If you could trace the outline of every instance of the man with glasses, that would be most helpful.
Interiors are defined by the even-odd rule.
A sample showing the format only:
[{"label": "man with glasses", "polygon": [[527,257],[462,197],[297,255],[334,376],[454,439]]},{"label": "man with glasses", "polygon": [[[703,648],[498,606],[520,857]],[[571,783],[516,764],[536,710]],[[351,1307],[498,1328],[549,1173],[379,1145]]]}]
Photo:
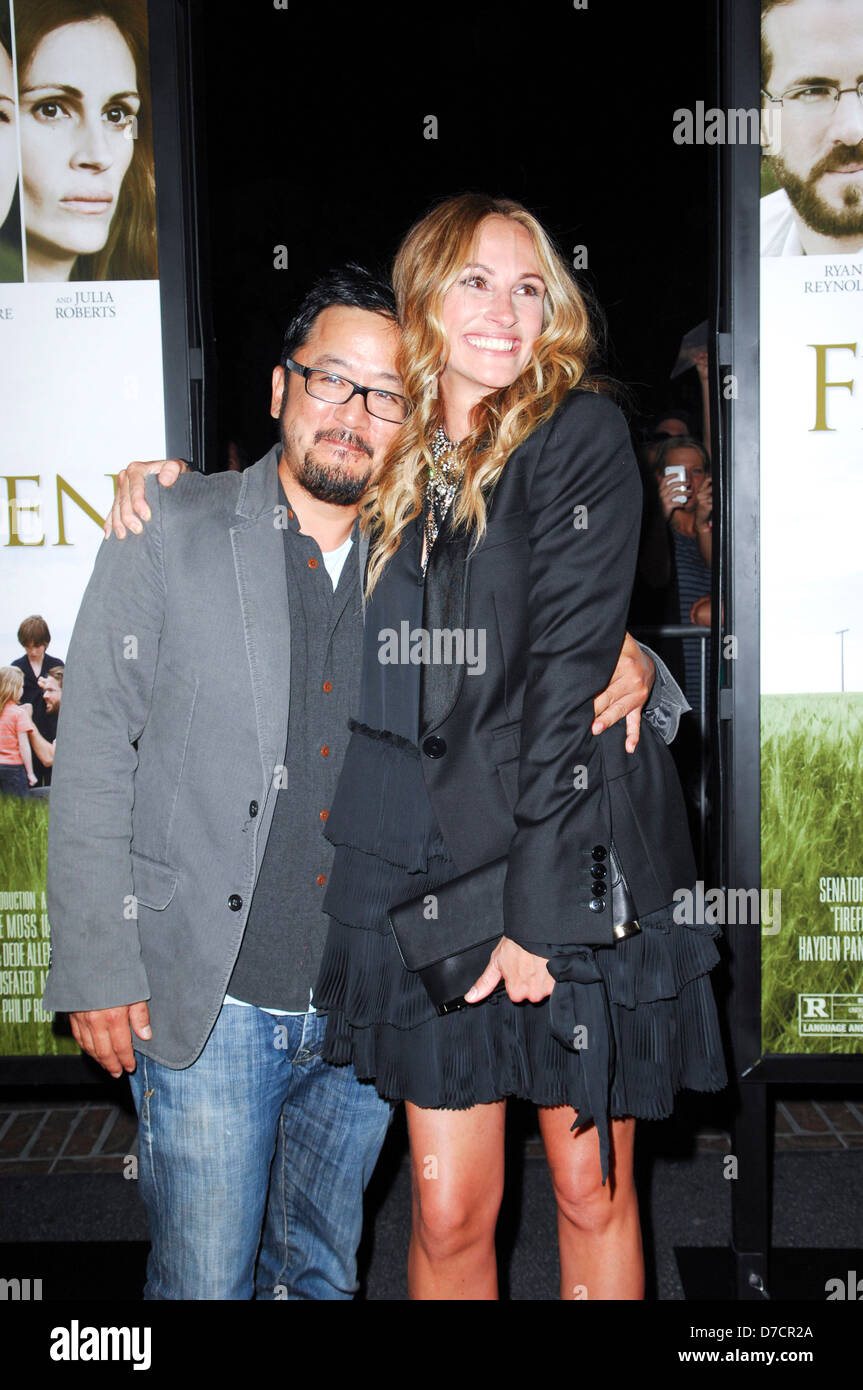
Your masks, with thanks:
[{"label": "man with glasses", "polygon": [[761,200],[761,255],[776,256],[812,254],[854,254],[863,249],[863,0],[762,0],[762,107],[773,115],[764,128],[771,133],[764,150],[768,165],[780,188]]},{"label": "man with glasses", "polygon": [[[409,409],[395,365],[398,338],[391,289],[353,267],[326,277],[311,289],[287,331],[281,365],[273,371],[271,413],[279,422],[279,444],[244,473],[184,474],[167,490],[148,482],[141,522],[131,509],[137,489],[122,482],[114,526],[139,533],[122,545],[112,536],[101,549],[70,645],[52,797],[48,885],[53,954],[45,1007],[69,1012],[78,1043],[116,1077],[128,1071],[140,1122],[139,1189],[148,1210],[152,1242],[145,1298],[168,1299],[347,1299],[355,1292],[363,1193],[385,1136],[391,1108],[348,1067],[331,1067],[319,1058],[326,1024],[310,999],[327,928],[321,905],[334,851],[323,835],[358,693],[362,643],[362,581],[367,546],[358,532],[357,506]],[[643,706],[650,687],[650,660],[622,657],[605,724]],[[671,737],[684,701],[660,664],[652,718]],[[137,483],[160,464],[134,467]],[[198,651],[217,652],[200,669]]]}]

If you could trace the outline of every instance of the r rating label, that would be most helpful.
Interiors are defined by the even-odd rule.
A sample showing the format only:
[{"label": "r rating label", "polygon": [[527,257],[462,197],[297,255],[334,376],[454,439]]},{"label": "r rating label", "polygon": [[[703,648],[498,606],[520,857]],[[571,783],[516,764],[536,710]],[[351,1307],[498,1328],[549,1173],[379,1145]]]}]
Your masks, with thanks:
[{"label": "r rating label", "polygon": [[798,994],[798,1030],[801,1035],[863,1035],[863,995],[853,994]]}]

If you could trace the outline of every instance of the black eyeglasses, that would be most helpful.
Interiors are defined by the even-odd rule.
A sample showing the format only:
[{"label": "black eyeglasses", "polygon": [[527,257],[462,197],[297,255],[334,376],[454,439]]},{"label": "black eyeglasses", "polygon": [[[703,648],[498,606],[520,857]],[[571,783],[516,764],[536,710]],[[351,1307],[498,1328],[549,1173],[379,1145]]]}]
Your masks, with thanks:
[{"label": "black eyeglasses", "polygon": [[299,364],[287,358],[285,364],[288,370],[304,377],[306,392],[314,398],[333,403],[347,403],[354,395],[359,394],[363,397],[365,406],[370,415],[392,423],[400,423],[406,420],[412,409],[410,402],[402,395],[377,388],[362,386],[349,379],[321,368],[313,368]]}]

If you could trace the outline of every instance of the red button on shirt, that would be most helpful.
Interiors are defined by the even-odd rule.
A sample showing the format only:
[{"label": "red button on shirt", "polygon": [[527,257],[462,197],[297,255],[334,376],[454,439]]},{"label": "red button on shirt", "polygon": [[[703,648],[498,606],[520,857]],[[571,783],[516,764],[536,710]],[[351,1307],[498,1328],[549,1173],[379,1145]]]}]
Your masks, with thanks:
[{"label": "red button on shirt", "polygon": [[332,683],[329,681],[325,681],[322,688],[325,693],[330,693],[332,689]]},{"label": "red button on shirt", "polygon": [[322,757],[327,757],[329,754],[329,747],[325,745],[320,749]]},{"label": "red button on shirt", "polygon": [[320,886],[324,886],[326,882],[326,875],[319,875],[317,878],[317,884]]},{"label": "red button on shirt", "polygon": [[316,558],[313,557],[308,560],[308,566],[311,570],[317,568],[318,563]]},{"label": "red button on shirt", "polygon": [[328,810],[322,810],[319,814],[321,820],[325,822],[328,818],[328,814],[329,814]]}]

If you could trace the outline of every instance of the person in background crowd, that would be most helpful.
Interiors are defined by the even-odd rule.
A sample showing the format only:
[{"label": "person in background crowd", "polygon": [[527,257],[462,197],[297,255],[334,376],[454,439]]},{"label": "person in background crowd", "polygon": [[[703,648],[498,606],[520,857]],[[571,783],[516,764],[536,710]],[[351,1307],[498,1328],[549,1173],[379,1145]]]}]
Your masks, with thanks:
[{"label": "person in background crowd", "polygon": [[[32,615],[21,622],[17,634],[19,643],[25,648],[25,655],[14,660],[11,664],[22,671],[24,684],[21,702],[31,705],[33,725],[48,745],[56,740],[57,725],[57,712],[48,707],[41,683],[43,679],[57,669],[62,670],[64,664],[61,659],[46,652],[51,636],[47,623],[41,615]],[[38,785],[49,786],[51,781],[50,767],[36,753],[34,760],[34,771]]]},{"label": "person in background crowd", "polygon": [[[671,623],[694,623],[695,606],[710,598],[712,551],[712,487],[709,458],[703,445],[692,437],[676,436],[665,441],[657,451],[654,462],[654,477],[660,509],[665,525],[665,554],[654,553],[642,565],[641,573],[647,584],[667,591],[664,621]],[[690,704],[697,704],[700,692],[699,656],[696,642],[686,642],[684,646],[685,694]],[[669,467],[685,468],[685,479],[665,473]]]},{"label": "person in background crowd", "polygon": [[30,788],[36,784],[29,738],[33,725],[28,707],[19,704],[24,682],[23,674],[18,668],[10,666],[0,667],[0,794],[27,796]]},{"label": "person in background crowd", "polygon": [[[658,520],[642,537],[637,568],[643,595],[655,596],[651,620],[661,624],[711,626],[712,492],[709,456],[700,441],[682,434],[666,438],[655,454],[653,474],[654,507]],[[701,658],[703,638],[656,638],[655,645],[682,686],[692,711],[683,715],[672,751],[687,799],[691,826],[695,838],[702,758],[706,755],[698,726],[701,691]],[[684,467],[685,480],[664,473],[667,467]]]},{"label": "person in background crowd", "polygon": [[671,406],[654,416],[648,425],[641,448],[642,460],[648,469],[652,470],[657,451],[668,439],[683,436],[692,436],[693,430],[690,414],[681,407]]},{"label": "person in background crowd", "polygon": [[[661,528],[653,528],[647,545],[643,536],[639,560],[639,577],[659,597],[659,621],[669,624],[695,623],[695,605],[706,599],[709,603],[711,586],[712,532],[711,528],[712,488],[709,457],[702,444],[690,436],[675,434],[660,445],[654,458],[653,477]],[[669,643],[665,658],[683,686],[688,702],[696,708],[700,697],[700,659],[698,645],[694,640],[684,642],[682,654],[679,641],[674,651]],[[671,466],[686,468],[685,481],[664,471]],[[704,618],[704,606],[702,602],[698,613]]]},{"label": "person in background crowd", "polygon": [[[658,450],[668,439],[693,436],[693,427],[689,413],[679,405],[669,404],[648,420],[641,439],[635,447],[642,483],[642,516],[639,546],[639,565],[633,590],[628,622],[631,627],[662,624],[664,611],[660,592],[642,577],[642,567],[645,563],[650,571],[666,566],[668,545],[666,521],[658,501],[653,468]],[[682,662],[678,660],[679,678],[682,679]]]}]

